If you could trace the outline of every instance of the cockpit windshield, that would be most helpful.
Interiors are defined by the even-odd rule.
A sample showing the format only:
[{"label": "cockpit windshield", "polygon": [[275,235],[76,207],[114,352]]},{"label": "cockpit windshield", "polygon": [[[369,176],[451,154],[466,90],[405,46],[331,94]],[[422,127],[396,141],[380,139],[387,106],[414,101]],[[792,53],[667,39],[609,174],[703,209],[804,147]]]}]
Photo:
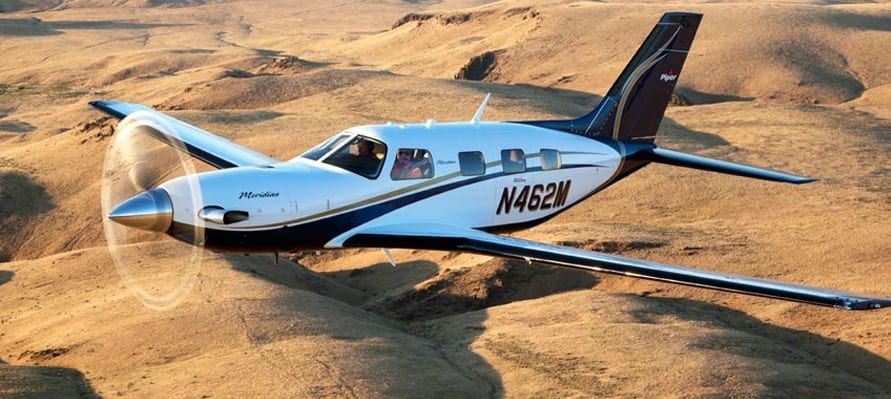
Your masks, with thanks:
[{"label": "cockpit windshield", "polygon": [[[374,179],[379,175],[387,149],[385,144],[377,140],[359,135],[354,137],[321,161],[325,163],[339,167],[368,178]],[[347,140],[342,141],[338,138],[337,143],[342,143]]]},{"label": "cockpit windshield", "polygon": [[300,155],[300,157],[314,160],[318,160],[335,148],[339,147],[349,139],[351,135],[345,134],[339,134],[341,135],[334,136],[310,149],[304,153]]}]

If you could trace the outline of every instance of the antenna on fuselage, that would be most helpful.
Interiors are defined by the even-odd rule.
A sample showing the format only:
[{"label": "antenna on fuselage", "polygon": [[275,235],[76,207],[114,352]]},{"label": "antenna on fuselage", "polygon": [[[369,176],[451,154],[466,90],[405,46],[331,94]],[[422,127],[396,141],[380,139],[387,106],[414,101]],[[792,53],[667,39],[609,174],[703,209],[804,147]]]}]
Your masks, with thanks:
[{"label": "antenna on fuselage", "polygon": [[470,122],[475,125],[479,123],[480,121],[486,106],[491,96],[491,93],[487,93],[487,94],[474,115]]}]

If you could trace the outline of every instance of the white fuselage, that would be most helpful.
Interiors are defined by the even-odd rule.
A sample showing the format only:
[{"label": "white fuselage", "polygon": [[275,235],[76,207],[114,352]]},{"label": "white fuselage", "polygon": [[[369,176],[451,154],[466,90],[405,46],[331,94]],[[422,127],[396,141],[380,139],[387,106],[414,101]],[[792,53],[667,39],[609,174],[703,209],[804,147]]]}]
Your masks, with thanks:
[{"label": "white fuselage", "polygon": [[[219,170],[172,180],[160,186],[171,196],[175,224],[207,227],[209,246],[224,249],[230,246],[225,241],[238,238],[237,248],[257,251],[298,249],[318,246],[339,247],[343,237],[357,229],[400,223],[432,223],[483,229],[535,224],[573,205],[609,182],[619,168],[623,158],[620,153],[606,144],[581,136],[515,123],[433,123],[428,124],[359,126],[349,129],[337,135],[366,138],[385,145],[377,156],[381,163],[378,176],[371,178],[325,162],[339,147],[332,148],[316,160],[299,157],[267,167],[242,167]],[[432,169],[427,176],[395,181],[390,174],[400,149],[425,150]],[[249,219],[229,224],[209,222],[198,217],[198,211],[205,206],[248,212]],[[462,175],[460,152],[481,152],[485,166],[484,174]],[[503,162],[502,150],[522,150],[525,172],[506,173]],[[559,153],[559,165],[555,168],[553,153]],[[199,184],[189,184],[186,179],[198,179]],[[543,162],[543,149],[550,162]],[[260,235],[268,238],[247,238]],[[287,235],[295,239],[290,244]]]}]

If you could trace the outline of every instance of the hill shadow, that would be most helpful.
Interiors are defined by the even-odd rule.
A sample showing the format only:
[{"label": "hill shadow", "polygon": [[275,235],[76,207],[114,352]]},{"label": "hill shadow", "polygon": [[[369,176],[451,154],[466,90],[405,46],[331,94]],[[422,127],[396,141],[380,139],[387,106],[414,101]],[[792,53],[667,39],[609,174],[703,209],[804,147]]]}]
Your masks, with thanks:
[{"label": "hill shadow", "polygon": [[[836,339],[826,337],[804,330],[796,330],[771,324],[742,312],[716,304],[691,299],[647,297],[655,305],[630,313],[634,318],[644,323],[658,319],[662,316],[671,315],[685,320],[699,322],[744,333],[781,344],[771,347],[733,343],[739,339],[738,335],[718,336],[696,343],[697,347],[725,352],[744,357],[784,363],[797,364],[808,360],[793,352],[799,350],[826,363],[813,365],[817,368],[837,367],[845,373],[883,388],[887,392],[856,393],[865,396],[888,395],[891,390],[891,362],[858,346]],[[817,383],[807,386],[789,383],[789,379],[782,373],[769,373],[763,383],[771,392],[779,397],[812,397],[822,395]],[[827,308],[826,312],[841,311]]]},{"label": "hill shadow", "polygon": [[333,272],[326,272],[318,273],[340,283],[351,287],[372,296],[388,295],[387,293],[400,287],[410,287],[429,279],[437,274],[438,267],[435,263],[424,260],[399,262],[396,267],[387,262],[379,263],[367,266]]},{"label": "hill shadow", "polygon": [[730,143],[718,135],[701,131],[691,129],[679,124],[670,118],[664,118],[661,123],[659,129],[659,134],[656,140],[659,145],[666,144],[671,149],[688,152],[695,152],[730,145]]},{"label": "hill shadow", "polygon": [[[247,332],[249,338],[259,346],[275,341],[277,336],[289,336],[296,333],[302,336],[326,336],[339,345],[352,347],[353,359],[362,363],[352,370],[339,369],[324,391],[330,396],[352,397],[344,392],[354,392],[350,385],[364,385],[363,380],[354,374],[362,368],[373,367],[384,382],[377,381],[370,383],[382,390],[382,397],[409,398],[433,397],[442,398],[484,397],[485,393],[504,392],[497,372],[480,356],[467,349],[463,342],[455,346],[440,345],[424,336],[412,332],[408,326],[363,311],[349,313],[352,317],[346,322],[342,316],[332,317],[329,313],[331,306],[307,297],[301,302],[287,296],[271,300],[270,306],[281,314],[306,319],[306,323],[293,322],[286,326],[275,330],[264,330],[264,326],[258,325]],[[483,331],[482,325],[486,317],[483,311],[479,319],[472,331]],[[313,358],[327,370],[336,369],[337,365],[327,365],[325,358]],[[489,378],[482,379],[475,376],[482,374],[494,376],[494,380]],[[318,351],[325,352],[326,348],[316,343]],[[313,306],[306,306],[307,301],[313,301]]]},{"label": "hill shadow", "polygon": [[[394,268],[389,262],[324,274],[373,296],[364,308],[403,326],[407,333],[434,343],[432,347],[443,362],[477,387],[489,398],[504,398],[503,383],[497,370],[482,357],[471,349],[471,345],[485,330],[484,324],[488,318],[487,312],[478,310],[518,300],[536,298],[575,288],[572,281],[588,286],[596,284],[596,278],[590,273],[498,259],[494,259],[481,265],[454,270],[446,269],[442,272],[436,263],[426,260],[418,260],[400,263]],[[444,340],[430,333],[425,327],[424,322],[461,313],[468,332],[455,341]],[[400,376],[389,393],[398,397],[405,396],[402,386],[411,387],[415,380],[413,375]],[[455,396],[449,392],[442,392],[441,397]]]},{"label": "hill shadow", "polygon": [[18,171],[14,170],[12,171],[0,172],[0,217],[7,218],[11,217],[22,218],[29,218],[47,212],[55,207],[49,194],[43,186],[36,182],[28,175]]},{"label": "hill shadow", "polygon": [[62,367],[36,366],[21,366],[9,365],[0,359],[0,397],[7,399],[62,398],[101,398],[81,372],[75,369]]},{"label": "hill shadow", "polygon": [[[318,277],[366,294],[366,301],[362,307],[383,318],[402,331],[429,342],[426,346],[436,354],[427,360],[456,371],[451,379],[459,378],[466,381],[465,385],[452,387],[434,384],[437,397],[454,397],[472,391],[491,398],[504,397],[504,388],[498,372],[482,357],[471,350],[470,343],[485,330],[486,312],[471,312],[486,307],[519,300],[535,298],[575,288],[573,281],[586,281],[585,286],[589,287],[596,283],[596,278],[590,273],[495,259],[483,265],[438,273],[440,268],[436,263],[426,260],[403,261],[395,267],[385,262],[356,267],[352,269],[317,273]],[[462,319],[469,322],[467,334],[463,334],[460,341],[451,342],[438,340],[424,332],[424,328],[412,321],[427,320],[472,311]],[[417,397],[417,376],[404,373],[393,373],[394,380],[387,382],[387,395],[397,397]],[[360,330],[336,331],[316,331],[340,340],[360,341],[378,337]],[[398,370],[402,362],[386,356],[374,359],[380,368]],[[270,275],[271,270],[246,270],[275,283],[282,284],[281,279]],[[317,289],[309,289],[311,292],[337,299]],[[283,284],[292,288],[307,289],[288,284]],[[478,285],[473,282],[482,280]]]},{"label": "hill shadow", "polygon": [[[411,327],[398,320],[362,312],[367,315],[353,319],[355,328],[338,328],[339,318],[332,319],[335,324],[326,323],[294,324],[301,334],[324,335],[348,345],[354,342],[369,353],[363,356],[381,370],[404,370],[414,364],[409,356],[422,356],[426,365],[419,369],[421,375],[436,370],[455,370],[454,374],[448,373],[439,380],[419,388],[417,374],[408,372],[389,373],[384,389],[387,397],[418,397],[424,393],[432,393],[434,397],[467,397],[478,397],[486,394],[490,397],[502,397],[494,393],[504,392],[497,372],[467,346],[442,346],[422,335],[413,334]],[[225,258],[232,268],[278,285],[336,300],[358,308],[363,308],[372,293],[384,295],[391,289],[423,280],[436,273],[437,267],[434,263],[424,260],[401,263],[395,268],[388,263],[378,263],[349,270],[325,273],[317,273],[289,260],[275,265],[268,256],[254,256],[246,257],[232,255]],[[303,303],[285,297],[274,301],[273,307],[284,309],[298,308],[301,315],[320,320],[326,319],[325,306],[305,307]],[[272,336],[283,332],[263,332],[262,327],[249,335],[260,344],[268,342]],[[478,323],[472,331],[483,331],[482,324],[485,320],[485,313],[480,312]],[[357,301],[342,291],[363,293],[362,301]],[[406,340],[405,332],[422,341]],[[405,277],[394,275],[401,272]]]},{"label": "hill shadow", "polygon": [[689,102],[689,105],[702,105],[729,102],[737,102],[750,101],[754,100],[754,97],[746,97],[722,94],[709,93],[696,90],[689,87],[676,87],[674,92],[682,97]]},{"label": "hill shadow", "polygon": [[[596,285],[598,281],[595,274],[579,271],[495,259],[481,265],[435,273],[436,264],[428,261],[406,263],[402,269],[383,263],[326,274],[336,280],[339,275],[345,284],[355,288],[372,286],[376,279],[393,280],[392,273],[406,272],[412,276],[390,287],[382,287],[366,291],[384,296],[383,307],[371,310],[413,335],[431,342],[430,349],[436,352],[439,358],[430,358],[432,362],[443,362],[488,397],[500,398],[505,396],[503,381],[495,367],[473,350],[473,344],[486,330],[488,315],[484,309],[497,305]],[[756,365],[773,363],[807,372],[807,367],[814,367],[815,372],[836,376],[840,372],[869,382],[869,386],[859,383],[831,387],[836,393],[840,389],[851,394],[884,395],[891,385],[885,377],[891,374],[891,363],[860,347],[813,333],[774,325],[746,314],[720,305],[688,299],[647,297],[643,298],[628,294],[632,299],[649,302],[649,306],[629,313],[639,323],[662,323],[666,316],[719,327],[719,331],[728,332],[709,335],[691,344],[695,348],[724,353],[755,360]],[[781,397],[810,397],[818,392],[822,384],[834,384],[835,379],[813,384],[789,384],[789,377],[780,373],[762,373],[757,382]],[[395,373],[387,386],[393,397],[417,393],[416,376]],[[378,337],[378,333],[361,331],[325,330],[316,333],[329,335],[337,340],[360,341]],[[462,334],[440,334],[435,321],[461,313]],[[373,359],[386,369],[405,367],[405,363],[388,356]],[[568,284],[581,278],[591,279],[580,286]],[[394,291],[404,288],[406,284],[414,284],[400,295],[394,295]],[[438,396],[449,396],[448,387],[443,387]],[[433,273],[433,277],[423,281],[423,277]],[[296,306],[290,303],[282,306]]]},{"label": "hill shadow", "polygon": [[[574,90],[542,87],[524,84],[507,84],[456,80],[455,84],[484,93],[489,92],[500,98],[521,100],[547,113],[557,115],[556,119],[580,117],[594,109],[603,97],[595,94]],[[729,145],[727,141],[715,134],[687,128],[665,116],[660,124],[657,142],[667,142],[675,149],[685,151],[699,151]],[[679,89],[675,91],[684,96],[689,105],[710,104],[733,101],[748,101],[752,98],[707,93],[688,89]]]},{"label": "hill shadow", "polygon": [[886,31],[891,31],[891,16],[880,16],[846,12],[847,11],[833,10],[835,11],[819,15],[825,23],[846,29]]},{"label": "hill shadow", "polygon": [[[436,343],[436,353],[454,369],[483,389],[489,398],[505,398],[505,389],[499,373],[488,361],[473,350],[472,345],[485,331],[488,318],[487,308],[513,302],[539,298],[563,292],[591,288],[600,281],[594,273],[497,258],[483,264],[454,270],[448,269],[400,294],[389,297],[371,307],[371,310],[386,317],[407,323],[410,333]],[[462,333],[456,336],[440,335],[435,321],[454,315],[461,315]]]},{"label": "hill shadow", "polygon": [[85,21],[72,20],[62,21],[44,21],[38,18],[33,17],[31,18],[4,18],[0,19],[0,36],[18,36],[23,37],[57,35],[62,34],[66,30],[140,30],[167,27],[172,27],[189,26],[186,24],[152,23],[146,23],[123,21],[107,20]]},{"label": "hill shadow", "polygon": [[28,37],[41,36],[58,35],[62,33],[42,24],[40,19],[36,18],[0,18],[0,36],[9,36]]},{"label": "hill shadow", "polygon": [[581,289],[588,289],[596,285],[599,281],[595,275],[584,271],[573,270],[537,264],[528,264],[524,262],[495,258],[483,264],[455,270],[447,270],[424,282],[396,295],[386,298],[372,306],[371,310],[390,318],[406,321],[425,321],[474,311],[517,301],[539,298],[563,292]]},{"label": "hill shadow", "polygon": [[[480,100],[485,93],[492,93],[493,97],[505,99],[521,100],[536,108],[548,113],[557,115],[557,118],[574,118],[579,117],[593,110],[602,100],[604,96],[588,92],[552,87],[546,87],[523,83],[511,84],[492,82],[485,82],[455,79],[451,82],[461,87],[471,89],[481,93]],[[728,102],[752,101],[754,98],[698,91],[688,87],[676,87],[673,93],[683,98],[685,106],[714,104]]]},{"label": "hill shadow", "polygon": [[245,257],[231,254],[224,257],[234,270],[249,274],[256,278],[293,289],[307,291],[333,299],[354,306],[362,304],[368,297],[364,294],[312,271],[297,263],[282,258],[277,264],[271,256],[255,256]]},{"label": "hill shadow", "polygon": [[[485,93],[491,93],[494,99],[502,99],[519,100],[544,112],[555,115],[559,118],[573,118],[578,117],[590,111],[602,100],[602,96],[587,92],[549,87],[545,87],[528,84],[509,84],[493,82],[483,82],[464,80],[451,80],[452,84],[479,92],[481,101]],[[553,101],[558,97],[561,101]]]},{"label": "hill shadow", "polygon": [[275,119],[285,114],[273,111],[254,110],[240,111],[231,111],[215,110],[210,112],[206,113],[206,119],[209,123],[222,124],[238,124],[259,123]]},{"label": "hill shadow", "polygon": [[3,131],[13,133],[28,133],[37,129],[34,126],[26,122],[21,121],[17,120],[13,120],[9,121],[4,121],[0,122],[0,131]]},{"label": "hill shadow", "polygon": [[[7,270],[0,270],[0,286],[12,280],[13,276],[14,276],[14,272]],[[0,262],[5,261],[2,259],[0,259]]]},{"label": "hill shadow", "polygon": [[[438,328],[426,322],[417,322],[409,324],[411,334],[428,340],[436,344],[436,350],[440,357],[454,369],[459,372],[467,379],[472,381],[482,388],[486,393],[485,397],[492,399],[500,399],[505,397],[505,390],[503,382],[498,371],[481,356],[474,352],[471,347],[486,330],[485,324],[488,319],[488,313],[484,309],[462,315],[462,324],[464,324],[464,333],[457,337],[437,336]],[[405,377],[410,380],[410,375]]]},{"label": "hill shadow", "polygon": [[206,4],[206,0],[148,0],[148,6],[153,7],[159,7],[180,8],[198,6]]},{"label": "hill shadow", "polygon": [[51,210],[55,207],[49,194],[44,187],[37,183],[28,175],[17,170],[13,169],[4,171],[0,170],[0,227],[0,262],[5,262],[13,257],[18,244],[17,238],[19,234],[29,231],[34,226],[29,226],[29,220],[37,215],[45,213]]}]

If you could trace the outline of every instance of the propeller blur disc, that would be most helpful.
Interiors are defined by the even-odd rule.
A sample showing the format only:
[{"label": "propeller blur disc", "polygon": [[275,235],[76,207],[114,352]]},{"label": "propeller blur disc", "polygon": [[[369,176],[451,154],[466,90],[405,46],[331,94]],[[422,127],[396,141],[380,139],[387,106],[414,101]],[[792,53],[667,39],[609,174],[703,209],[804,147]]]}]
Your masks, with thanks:
[{"label": "propeller blur disc", "polygon": [[[135,112],[119,122],[105,155],[101,197],[103,229],[111,258],[125,285],[146,307],[157,310],[171,309],[183,301],[196,282],[205,251],[202,247],[178,241],[166,234],[130,228],[108,219],[108,213],[119,204],[168,180],[180,176],[187,176],[192,204],[191,209],[200,209],[201,193],[193,160],[182,148],[182,142],[177,139],[161,141],[157,138],[169,135],[176,138],[176,130],[161,117],[146,112]],[[192,233],[196,242],[203,242],[204,226],[199,224]]]}]

